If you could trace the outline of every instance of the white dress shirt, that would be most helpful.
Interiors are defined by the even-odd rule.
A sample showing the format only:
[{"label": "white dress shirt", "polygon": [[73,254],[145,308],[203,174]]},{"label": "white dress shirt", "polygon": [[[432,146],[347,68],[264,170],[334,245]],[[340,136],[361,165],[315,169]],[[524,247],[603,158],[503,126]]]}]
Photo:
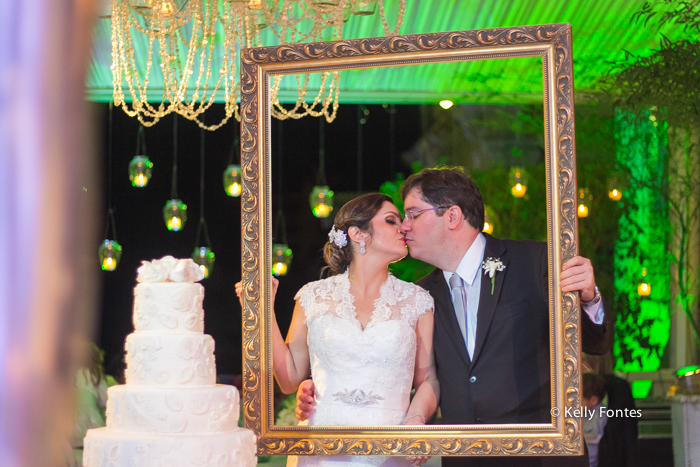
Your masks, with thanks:
[{"label": "white dress shirt", "polygon": [[[470,247],[463,257],[455,271],[442,271],[449,290],[452,292],[449,282],[450,277],[455,273],[459,275],[462,280],[466,296],[467,316],[466,323],[463,317],[456,316],[470,357],[472,358],[475,345],[480,290],[483,273],[481,273],[485,250],[486,240],[483,234],[479,233]],[[581,306],[595,324],[602,324],[604,319],[604,312],[601,300],[597,303],[589,306]]]}]

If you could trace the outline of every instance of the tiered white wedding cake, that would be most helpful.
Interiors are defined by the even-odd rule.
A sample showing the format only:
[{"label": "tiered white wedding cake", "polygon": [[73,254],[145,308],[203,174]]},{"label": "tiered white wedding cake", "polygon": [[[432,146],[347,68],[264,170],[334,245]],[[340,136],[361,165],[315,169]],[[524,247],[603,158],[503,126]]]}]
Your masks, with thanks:
[{"label": "tiered white wedding cake", "polygon": [[179,260],[167,256],[159,260],[144,263],[138,270],[133,313],[135,331],[126,338],[126,385],[113,386],[108,391],[106,427],[88,431],[84,441],[83,467],[185,467],[190,466],[251,467],[256,465],[256,438],[252,431],[238,427],[240,397],[236,387],[216,384],[216,370],[214,356],[214,341],[211,336],[203,334],[203,286],[195,282],[203,279],[199,267],[190,259]]}]

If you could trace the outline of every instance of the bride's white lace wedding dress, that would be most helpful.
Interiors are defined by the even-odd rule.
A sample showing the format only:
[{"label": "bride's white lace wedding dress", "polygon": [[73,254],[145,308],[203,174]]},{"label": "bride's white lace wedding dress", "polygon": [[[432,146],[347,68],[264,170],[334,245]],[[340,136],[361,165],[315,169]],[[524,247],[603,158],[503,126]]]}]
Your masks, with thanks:
[{"label": "bride's white lace wedding dress", "polygon": [[[425,290],[411,283],[402,281],[390,275],[381,287],[379,297],[374,303],[374,311],[364,330],[357,318],[347,272],[305,285],[295,297],[302,305],[308,330],[308,343],[312,376],[315,387],[316,407],[308,421],[309,425],[352,426],[401,425],[409,406],[416,354],[416,327],[419,317],[433,306],[433,299]],[[330,466],[346,467],[374,465],[395,466],[411,465],[402,457],[360,456],[300,456],[290,459],[289,465]]]}]

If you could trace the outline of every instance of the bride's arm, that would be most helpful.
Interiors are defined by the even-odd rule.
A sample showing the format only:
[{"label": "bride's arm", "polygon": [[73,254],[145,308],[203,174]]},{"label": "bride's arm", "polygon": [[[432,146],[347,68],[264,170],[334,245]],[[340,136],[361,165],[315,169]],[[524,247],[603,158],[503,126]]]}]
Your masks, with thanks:
[{"label": "bride's arm", "polygon": [[308,377],[310,369],[310,360],[307,339],[307,329],[304,318],[304,310],[297,300],[286,341],[282,337],[274,311],[273,315],[273,365],[274,375],[282,391],[286,394],[296,393],[299,384]]},{"label": "bride's arm", "polygon": [[439,386],[437,378],[433,348],[433,311],[429,310],[420,317],[416,326],[417,344],[415,367],[413,382],[416,392],[410,405],[405,420],[405,424],[424,424],[427,419],[435,413],[439,398]]},{"label": "bride's arm", "polygon": [[[273,333],[273,373],[282,391],[287,394],[294,393],[301,382],[308,377],[310,369],[310,360],[307,342],[307,329],[304,318],[304,311],[298,300],[295,306],[286,342],[283,338],[277,322],[274,307],[277,288],[279,283],[277,279],[272,278],[272,295],[273,311],[272,315]],[[242,304],[242,282],[237,282],[234,287],[237,295]]]}]

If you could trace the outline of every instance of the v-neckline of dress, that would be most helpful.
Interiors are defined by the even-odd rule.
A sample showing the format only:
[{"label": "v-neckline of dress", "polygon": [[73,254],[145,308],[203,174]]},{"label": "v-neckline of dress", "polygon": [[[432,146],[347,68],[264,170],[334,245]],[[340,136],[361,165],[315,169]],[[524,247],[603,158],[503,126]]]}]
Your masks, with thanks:
[{"label": "v-neckline of dress", "polygon": [[393,275],[389,272],[386,279],[379,288],[379,295],[373,302],[373,308],[369,320],[364,328],[357,314],[357,309],[355,305],[355,298],[350,289],[350,283],[347,269],[342,276],[343,282],[341,306],[338,315],[354,322],[359,328],[362,333],[375,324],[378,309],[386,301],[387,291],[390,286],[390,282]]}]

